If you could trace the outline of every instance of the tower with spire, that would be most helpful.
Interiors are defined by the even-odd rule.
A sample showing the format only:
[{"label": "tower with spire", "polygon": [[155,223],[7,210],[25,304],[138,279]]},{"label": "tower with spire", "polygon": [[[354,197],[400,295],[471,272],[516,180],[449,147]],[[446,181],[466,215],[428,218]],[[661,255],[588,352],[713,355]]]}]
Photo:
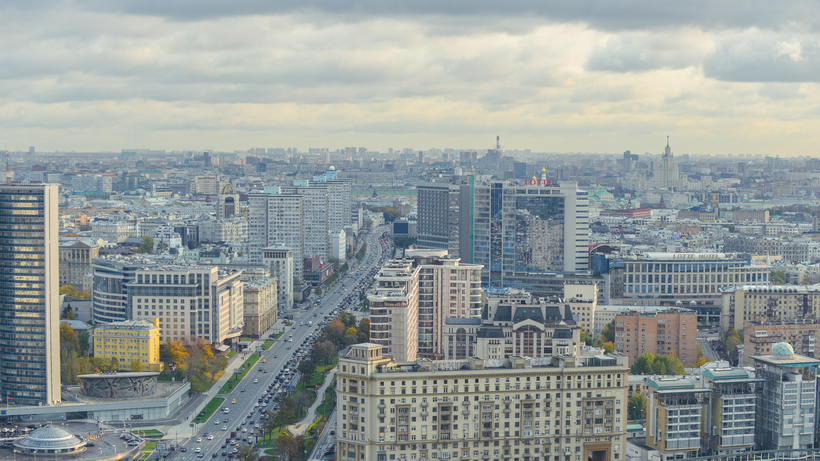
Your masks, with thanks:
[{"label": "tower with spire", "polygon": [[677,163],[675,161],[669,142],[669,136],[667,136],[667,143],[662,156],[660,168],[655,173],[655,186],[667,190],[672,190],[678,186],[679,182],[679,175]]}]

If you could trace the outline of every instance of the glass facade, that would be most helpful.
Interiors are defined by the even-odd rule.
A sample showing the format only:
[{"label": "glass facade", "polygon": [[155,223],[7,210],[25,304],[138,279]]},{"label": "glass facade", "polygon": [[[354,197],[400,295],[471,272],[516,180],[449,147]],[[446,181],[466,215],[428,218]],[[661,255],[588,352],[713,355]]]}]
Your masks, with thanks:
[{"label": "glass facade", "polygon": [[56,293],[58,289],[57,269],[58,261],[56,215],[56,186],[1,186],[0,191],[0,286],[0,352],[0,397],[14,404],[37,405],[51,403],[53,399],[59,400],[59,394],[54,395],[54,379],[59,387],[59,354],[56,346],[58,309]]}]

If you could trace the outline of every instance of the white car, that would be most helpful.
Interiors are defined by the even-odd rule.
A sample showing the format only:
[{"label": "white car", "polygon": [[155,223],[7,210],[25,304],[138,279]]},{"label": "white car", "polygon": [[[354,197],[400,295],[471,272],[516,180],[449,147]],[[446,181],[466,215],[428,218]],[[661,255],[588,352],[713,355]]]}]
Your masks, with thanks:
[{"label": "white car", "polygon": [[254,379],[253,383],[255,384],[258,383],[258,379]]},{"label": "white car", "polygon": [[198,438],[197,438],[196,442],[199,443],[203,442],[202,441],[202,438],[200,437]]},{"label": "white car", "polygon": [[220,424],[218,423],[220,423],[218,419],[214,421],[216,422],[213,424],[218,425]]},{"label": "white car", "polygon": [[226,426],[222,426],[222,431],[227,431],[227,427]]},{"label": "white car", "polygon": [[208,435],[207,438],[209,440],[213,440],[214,438],[215,437],[211,434],[212,435]]},{"label": "white car", "polygon": [[195,452],[198,453],[200,453],[202,451],[200,447],[196,447],[198,448],[195,448]]}]

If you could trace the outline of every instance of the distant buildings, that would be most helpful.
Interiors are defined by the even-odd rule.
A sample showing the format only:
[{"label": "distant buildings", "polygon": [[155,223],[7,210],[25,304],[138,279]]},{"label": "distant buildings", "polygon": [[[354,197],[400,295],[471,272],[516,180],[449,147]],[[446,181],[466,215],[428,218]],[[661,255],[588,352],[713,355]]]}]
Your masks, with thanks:
[{"label": "distant buildings", "polygon": [[788,322],[820,318],[820,285],[779,285],[769,286],[747,285],[743,284],[722,289],[721,329],[726,330],[733,328],[740,332],[744,328],[746,323],[752,321],[784,321]]},{"label": "distant buildings", "polygon": [[86,276],[92,273],[92,263],[93,259],[99,256],[99,251],[100,247],[93,239],[67,238],[61,238],[59,241],[59,280],[60,286],[68,284],[76,287],[82,291]]},{"label": "distant buildings", "polygon": [[820,350],[817,343],[820,336],[820,321],[815,315],[810,318],[773,321],[746,321],[742,331],[744,337],[742,363],[748,366],[753,364],[752,356],[758,356],[771,354],[775,345],[781,342],[788,342],[800,354],[807,357],[820,360]]}]

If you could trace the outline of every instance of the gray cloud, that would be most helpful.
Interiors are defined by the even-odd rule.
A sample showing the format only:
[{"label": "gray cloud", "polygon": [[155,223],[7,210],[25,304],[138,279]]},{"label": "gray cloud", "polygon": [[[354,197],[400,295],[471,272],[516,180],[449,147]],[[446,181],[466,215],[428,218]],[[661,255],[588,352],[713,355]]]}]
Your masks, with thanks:
[{"label": "gray cloud", "polygon": [[820,43],[816,36],[772,34],[760,34],[728,38],[719,43],[715,53],[711,54],[703,63],[704,76],[720,80],[742,82],[820,82]]},{"label": "gray cloud", "polygon": [[681,69],[692,66],[699,66],[705,56],[705,50],[677,35],[651,34],[642,33],[640,34],[627,34],[615,36],[609,39],[601,46],[596,47],[591,54],[585,68],[592,71],[637,72],[660,69]]}]

